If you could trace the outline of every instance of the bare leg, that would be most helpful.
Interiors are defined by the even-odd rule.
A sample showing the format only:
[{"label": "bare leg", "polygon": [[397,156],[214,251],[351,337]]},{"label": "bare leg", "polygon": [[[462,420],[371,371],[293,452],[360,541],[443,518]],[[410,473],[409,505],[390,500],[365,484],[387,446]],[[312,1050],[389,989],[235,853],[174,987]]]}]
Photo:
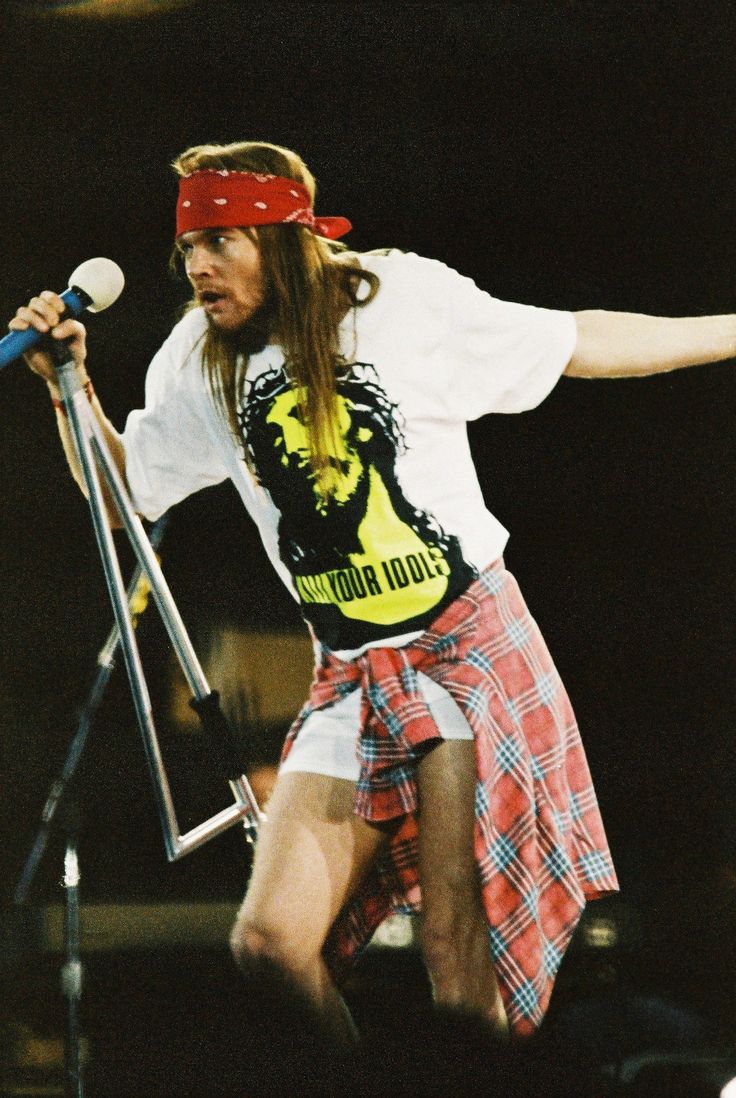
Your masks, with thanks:
[{"label": "bare leg", "polygon": [[490,953],[487,929],[482,907],[473,843],[476,770],[473,742],[452,740],[441,743],[422,760],[419,767],[420,816],[419,839],[419,863],[423,902],[421,943],[437,1003],[482,1014],[500,1034],[507,1032],[507,1022]]},{"label": "bare leg", "polygon": [[354,1032],[346,1007],[330,979],[320,953],[332,922],[348,897],[353,893],[384,840],[381,833],[353,814],[354,785],[350,782],[316,774],[293,772],[279,776],[268,806],[268,818],[259,835],[251,881],[232,933],[231,944],[235,959],[245,967],[252,957],[265,957],[281,966],[313,1000],[338,1040],[352,1040]]}]

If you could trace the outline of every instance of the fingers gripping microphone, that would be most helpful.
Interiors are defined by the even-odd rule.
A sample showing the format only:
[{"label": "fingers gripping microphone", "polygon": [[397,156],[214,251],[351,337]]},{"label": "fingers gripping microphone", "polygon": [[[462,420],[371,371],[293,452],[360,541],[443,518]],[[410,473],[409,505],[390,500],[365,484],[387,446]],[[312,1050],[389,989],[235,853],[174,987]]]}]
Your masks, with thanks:
[{"label": "fingers gripping microphone", "polygon": [[[76,268],[69,280],[69,288],[60,295],[65,304],[65,311],[61,318],[77,317],[86,309],[94,313],[100,312],[116,301],[124,287],[124,276],[119,266],[109,258],[97,257],[86,261]],[[13,331],[0,340],[0,368],[4,367],[37,344],[44,336],[34,328],[23,331]]]}]

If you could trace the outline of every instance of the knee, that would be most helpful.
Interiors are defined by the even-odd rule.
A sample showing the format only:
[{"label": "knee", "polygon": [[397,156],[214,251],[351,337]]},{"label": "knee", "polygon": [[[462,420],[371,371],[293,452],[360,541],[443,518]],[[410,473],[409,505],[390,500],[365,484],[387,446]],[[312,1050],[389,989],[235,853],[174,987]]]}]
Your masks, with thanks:
[{"label": "knee", "polygon": [[487,929],[481,910],[472,889],[458,891],[451,900],[438,906],[434,906],[425,911],[420,928],[420,944],[425,963],[434,980],[440,980],[445,975],[450,975],[466,969],[473,961],[479,950],[487,948]]},{"label": "knee", "polygon": [[442,918],[425,916],[420,927],[420,945],[423,957],[430,974],[435,980],[450,968],[456,968],[461,950],[460,939],[462,935],[462,919],[446,914]]},{"label": "knee", "polygon": [[239,967],[246,968],[253,962],[263,960],[280,961],[285,950],[285,942],[282,934],[276,925],[265,920],[255,920],[241,914],[232,928],[230,939],[230,951]]},{"label": "knee", "polygon": [[230,949],[236,963],[241,970],[248,972],[264,964],[273,964],[287,972],[299,972],[309,961],[309,956],[298,936],[277,920],[257,919],[241,914],[234,925],[230,937]]},{"label": "knee", "polygon": [[267,956],[273,951],[271,937],[265,928],[259,928],[243,917],[239,917],[231,930],[230,939],[230,949],[237,966],[244,968],[253,960]]}]

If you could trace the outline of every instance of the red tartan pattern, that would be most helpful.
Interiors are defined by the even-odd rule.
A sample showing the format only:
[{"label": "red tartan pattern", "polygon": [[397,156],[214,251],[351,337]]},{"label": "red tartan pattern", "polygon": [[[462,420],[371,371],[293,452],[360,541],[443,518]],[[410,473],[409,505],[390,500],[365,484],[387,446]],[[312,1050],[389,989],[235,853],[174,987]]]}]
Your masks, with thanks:
[{"label": "red tartan pattern", "polygon": [[587,901],[619,889],[578,728],[567,694],[515,581],[500,559],[486,570],[417,640],[402,648],[376,648],[347,663],[325,649],[308,700],[286,739],[284,759],[307,717],[356,689],[362,689],[362,730],[358,750],[361,768],[355,799],[355,812],[373,822],[397,820],[386,854],[340,913],[325,944],[324,956],[338,984],[382,920],[393,911],[416,913],[422,908],[418,870],[418,829],[416,767],[430,740],[442,738],[417,686],[418,669],[448,690],[465,715],[474,733],[477,766],[475,848],[491,951],[512,1032],[519,1036],[532,1034],[544,1018],[558,967]]}]

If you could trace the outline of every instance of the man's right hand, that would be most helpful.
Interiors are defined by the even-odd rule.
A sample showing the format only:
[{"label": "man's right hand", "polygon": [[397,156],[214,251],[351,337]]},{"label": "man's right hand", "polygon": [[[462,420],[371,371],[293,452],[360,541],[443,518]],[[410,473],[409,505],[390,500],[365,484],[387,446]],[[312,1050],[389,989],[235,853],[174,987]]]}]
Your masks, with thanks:
[{"label": "man's right hand", "polygon": [[[68,341],[70,350],[77,367],[84,366],[86,358],[86,329],[82,323],[74,319],[59,320],[65,307],[61,297],[52,291],[43,291],[40,295],[32,298],[27,305],[19,308],[8,326],[11,331],[24,331],[34,327],[38,332],[56,339]],[[53,385],[55,381],[55,366],[50,355],[37,347],[25,354],[24,359],[32,370]]]}]

